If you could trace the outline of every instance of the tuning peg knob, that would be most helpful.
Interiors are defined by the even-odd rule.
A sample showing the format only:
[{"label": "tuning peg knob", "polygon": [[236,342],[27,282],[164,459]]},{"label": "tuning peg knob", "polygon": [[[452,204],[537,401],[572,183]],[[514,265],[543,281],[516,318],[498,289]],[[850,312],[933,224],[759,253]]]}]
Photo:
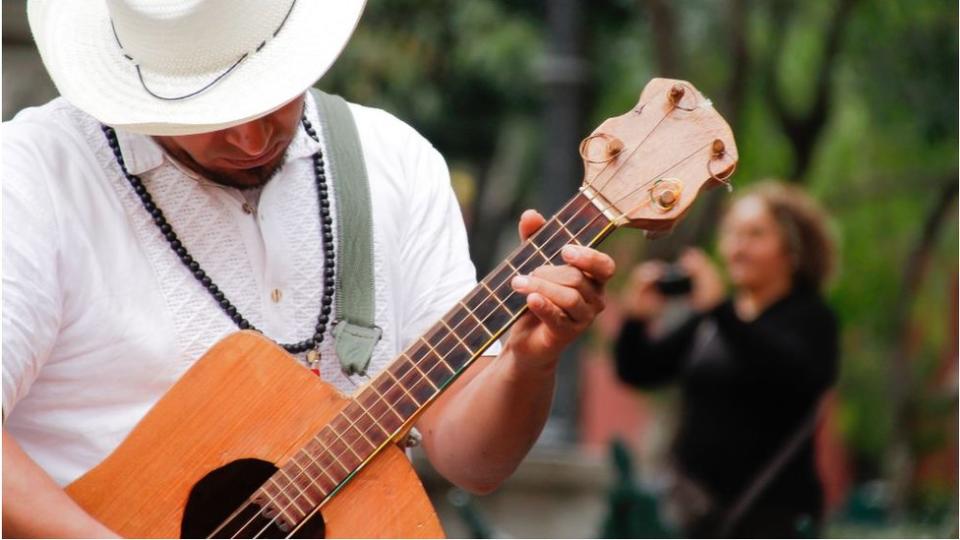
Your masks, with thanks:
[{"label": "tuning peg knob", "polygon": [[624,148],[624,144],[619,138],[613,137],[607,141],[606,150],[607,158],[610,159],[614,158],[622,152]]},{"label": "tuning peg knob", "polygon": [[669,94],[669,98],[671,103],[675,106],[679,104],[685,93],[685,89],[681,84],[676,84],[671,87]]},{"label": "tuning peg knob", "polygon": [[664,212],[671,210],[679,200],[683,187],[682,183],[679,179],[671,178],[664,178],[656,181],[651,189],[650,196],[653,203],[658,209]]}]

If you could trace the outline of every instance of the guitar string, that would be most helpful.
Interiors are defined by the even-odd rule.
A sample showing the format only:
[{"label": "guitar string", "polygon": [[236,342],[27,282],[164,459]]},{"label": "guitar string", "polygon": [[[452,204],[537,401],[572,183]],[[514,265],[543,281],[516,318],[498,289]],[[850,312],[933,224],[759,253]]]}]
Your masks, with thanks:
[{"label": "guitar string", "polygon": [[[365,408],[361,403],[360,405],[366,414],[371,417],[375,423],[379,425],[378,419],[386,418],[388,413],[395,410],[394,405],[400,402],[399,400],[394,403],[378,388],[378,381],[376,380],[371,381],[376,396],[369,408]],[[562,210],[557,212],[557,218],[556,222],[559,227],[558,230],[553,232],[547,240],[543,242],[545,245],[562,232],[563,228],[566,228],[569,234],[569,230],[566,226],[579,217],[583,210],[593,205],[588,199],[580,208],[575,211],[573,215],[568,218],[565,222],[560,219],[560,215],[569,205],[565,206]],[[315,515],[319,508],[315,508],[303,519],[305,520],[300,522],[291,534],[295,534],[296,530],[299,530],[305,522]],[[602,214],[596,216],[592,219],[581,229],[576,234],[578,236],[594,224],[601,216]],[[422,375],[421,380],[416,381],[414,384],[422,382],[422,378],[432,372],[441,363],[437,362],[434,366],[427,370],[426,374]],[[469,317],[465,317],[460,323],[454,325],[454,329],[446,328],[449,330],[459,329]],[[435,353],[435,355],[440,362],[447,359],[449,355],[440,355]],[[689,156],[667,169],[667,171],[689,159]],[[397,381],[404,378],[408,374],[412,372],[412,369],[398,378],[392,377]],[[500,286],[508,280],[511,277],[509,276],[493,288],[499,289]],[[482,326],[478,324],[469,330],[468,335]],[[365,427],[362,422],[356,422],[351,425],[355,427]],[[475,314],[468,308],[464,308],[473,315],[472,319],[477,320]],[[551,255],[551,261],[560,251],[559,249]],[[462,347],[469,353],[474,354],[467,346]],[[450,368],[449,363],[444,362],[445,366],[448,370]],[[504,299],[509,299],[509,297],[516,293],[512,292]],[[643,183],[642,186],[648,185],[652,182],[650,181]],[[525,262],[527,262],[535,256],[531,255]],[[519,249],[523,249],[526,245],[521,245]],[[489,315],[483,318],[484,321],[489,318]],[[402,392],[397,398],[402,398],[403,394]],[[623,217],[626,213],[622,213],[619,217]],[[491,295],[490,295],[484,300],[489,300]],[[466,365],[460,368],[461,370],[467,367]],[[454,376],[458,373],[452,370]],[[696,155],[696,151],[690,155],[695,155]],[[437,332],[442,329],[436,328]],[[383,407],[382,411],[377,409]],[[521,263],[521,267],[526,263]],[[491,273],[497,273],[496,269],[495,271]],[[621,199],[617,199],[618,203]],[[375,414],[377,418],[373,418]],[[368,428],[373,426],[365,426]],[[338,455],[338,457],[346,452]],[[560,247],[561,251],[563,246]]]},{"label": "guitar string", "polygon": [[[378,421],[385,418],[387,412],[388,412],[392,409],[392,405],[396,405],[399,401],[392,404],[380,393],[379,389],[374,388],[379,396],[375,401],[370,409],[366,409],[361,405],[361,407],[364,411],[382,431],[387,432]],[[302,493],[305,493],[296,484],[297,479],[304,474],[303,470],[293,478],[288,481],[286,486],[281,487],[278,482],[274,482],[276,486],[280,489],[281,493],[291,499],[280,511],[257,535],[262,534],[270,525],[274,523],[277,518],[291,508],[294,504],[296,500],[300,498],[300,496],[291,497],[287,492],[287,491],[292,484],[295,488]],[[580,218],[580,213],[585,209],[592,205],[592,202],[588,199],[585,204],[575,211],[573,215],[566,222],[562,222],[558,219],[557,222],[559,225],[559,229],[549,236],[543,243],[545,245],[552,240],[565,229],[569,233],[570,231],[566,226],[579,216]],[[653,134],[668,115],[677,109],[674,107],[660,119],[651,131],[646,135],[642,141],[635,146],[627,156],[627,160],[631,158],[639,148],[645,144],[647,139]],[[438,366],[442,364],[448,369],[450,369],[449,363],[445,361],[449,356],[450,354],[454,352],[455,348],[447,354],[442,356],[434,352],[434,356],[437,356],[438,362],[424,373],[420,379],[424,378]],[[626,195],[619,198],[611,204],[614,206],[631,195],[647,186],[664,173],[661,174],[654,176],[653,179],[646,181]],[[612,160],[606,164],[594,177],[586,182],[587,187],[592,187],[602,172],[607,168],[612,161]],[[575,233],[575,236],[579,236],[583,232],[593,225],[596,220],[603,215],[602,213],[596,216],[592,219],[580,230]],[[380,413],[379,412],[375,419],[370,413],[373,409],[373,407],[376,407],[380,404],[377,402],[381,402],[388,407]],[[361,421],[354,422],[344,416],[350,425],[348,427],[363,427],[365,431],[369,431],[369,428],[373,427],[373,425],[367,426],[363,426]],[[606,179],[603,186],[595,189],[602,189],[608,185],[610,181],[622,171],[622,167],[621,167]],[[576,201],[575,197],[556,213],[557,219],[566,210]],[[684,162],[701,150],[703,147],[702,147],[676,164],[673,165],[666,170],[666,172]],[[493,289],[498,289],[511,278],[517,272],[513,272],[504,279],[504,280],[494,286]],[[262,510],[258,514],[254,516],[240,529],[241,531],[247,527],[256,517],[264,511]],[[479,323],[469,330],[468,335],[478,329],[482,328],[482,324]],[[347,450],[351,450],[349,444],[341,435],[336,436],[346,445]],[[535,257],[537,253],[533,253],[524,262],[520,264],[521,267]],[[454,331],[460,328],[467,319],[465,318],[450,331]],[[319,463],[311,457],[311,461],[321,469],[321,472],[326,472]],[[528,244],[525,242],[518,247],[514,252],[518,253]],[[511,291],[501,302],[505,301],[515,294],[515,291]],[[344,456],[347,452],[345,451],[333,457],[338,461],[340,457]],[[483,300],[489,300],[491,296],[496,296],[496,295],[492,290],[489,296]],[[551,260],[560,253],[561,247],[560,250],[550,256]],[[483,318],[481,323],[486,321],[493,313],[492,313]],[[624,217],[627,213],[623,212],[617,217],[621,218]],[[369,438],[365,437],[365,433],[358,430],[356,431],[369,440]],[[476,354],[470,351],[470,349],[464,346],[464,349],[472,354]],[[451,369],[452,375],[456,376],[457,372],[452,370]],[[409,371],[400,377],[404,379]],[[218,530],[222,528],[226,523],[225,521]],[[328,448],[323,448],[328,452],[331,450]],[[520,311],[522,311],[526,306],[523,306]],[[290,479],[288,475],[284,474],[288,479]],[[242,509],[250,505],[246,505],[240,509]],[[308,515],[304,520],[308,519],[310,516]],[[361,440],[358,438],[355,442]],[[577,240],[574,236],[573,240]],[[503,262],[498,268],[504,264]],[[269,497],[269,493],[265,494]],[[644,108],[641,105],[641,110]],[[311,515],[316,512],[311,512]],[[342,417],[342,410],[340,415]],[[496,268],[494,272],[497,272]],[[310,483],[313,483],[312,479]],[[418,380],[417,382],[422,382]],[[536,247],[535,242],[534,245]],[[335,485],[334,489],[336,489]],[[299,510],[298,505],[297,508]]]},{"label": "guitar string", "polygon": [[[399,400],[392,402],[381,394],[379,398],[377,398],[373,405],[374,408],[381,402],[387,406],[383,411],[375,411],[372,407],[369,409],[364,409],[365,411],[378,426],[379,424],[378,420],[384,419],[390,411],[391,407],[401,402],[401,400]],[[290,502],[283,506],[278,513],[278,515],[265,525],[254,537],[255,539],[274,523],[279,516],[294,506],[294,500],[285,492],[304,472],[301,472],[282,489],[284,494],[289,498],[291,498]],[[427,380],[427,376],[440,365],[444,365],[448,369],[450,369],[450,364],[445,360],[457,349],[455,348],[442,356],[436,353],[433,354],[438,358],[438,362],[424,372],[419,377],[413,384],[413,386]],[[565,222],[556,221],[562,228],[578,217],[580,217],[581,212],[585,209],[593,206],[592,202],[588,199],[581,207],[577,209],[571,217]],[[319,504],[315,509],[302,519],[290,534],[295,533],[300,527],[305,522],[317,512],[315,511],[319,508]],[[248,527],[253,521],[263,513],[263,508],[262,510],[253,516],[235,533],[238,534]],[[484,322],[496,312],[491,312],[472,328],[469,330],[468,334],[478,329],[483,328],[481,323]],[[603,214],[599,214],[592,219],[581,229],[576,234],[578,235],[589,228]],[[558,217],[562,213],[566,210],[578,199],[573,198],[565,204],[563,208],[556,213]],[[544,243],[545,245],[564,229],[560,228],[548,237]],[[345,455],[349,449],[347,449],[334,456],[334,460],[339,461],[339,458]],[[352,424],[357,427],[363,427],[367,432],[371,426],[363,426],[361,422],[357,422]],[[497,289],[509,280],[511,276],[507,277],[493,288]],[[237,514],[244,509],[248,507],[253,502],[248,502],[239,509],[233,514]],[[454,330],[459,329],[467,319],[466,317],[465,319],[456,325],[455,324]],[[520,265],[522,266],[531,260],[532,260],[535,255],[531,255]],[[403,379],[414,370],[409,370],[399,377],[399,379]],[[517,253],[528,244],[525,241],[516,251]],[[233,518],[228,518],[227,522],[225,522],[218,527],[218,531],[232,519]],[[323,445],[327,452],[332,454],[330,448]],[[550,257],[552,258],[559,254],[560,250],[558,250]],[[506,299],[515,294],[512,292],[504,299]],[[370,413],[372,412],[376,414],[376,419]],[[413,363],[413,359],[408,355],[407,356]],[[489,296],[483,300],[489,300],[491,296]],[[454,376],[458,373],[454,370],[453,374]],[[341,438],[342,442],[346,443],[346,441]],[[465,347],[464,348],[469,352],[472,352]],[[313,461],[319,466],[315,459]],[[341,413],[337,416],[342,416],[342,410]],[[339,485],[335,486],[334,491]],[[377,389],[377,393],[379,394],[379,389]],[[465,365],[461,370],[465,368]],[[344,416],[345,419],[349,420]],[[495,271],[490,273],[495,273]],[[321,501],[322,506],[323,501]]]},{"label": "guitar string", "polygon": [[[364,412],[372,419],[374,423],[379,424],[378,420],[384,419],[390,411],[392,406],[401,402],[399,400],[392,402],[380,393],[378,388],[374,387],[379,396],[374,402],[371,408],[368,409],[364,408]],[[450,369],[450,365],[446,361],[450,354],[456,351],[456,347],[445,355],[433,354],[437,357],[438,362],[428,369],[414,382],[414,386],[419,383],[423,382],[427,377],[435,369],[442,364],[448,369]],[[594,205],[587,199],[586,202],[581,206],[565,221],[558,219],[554,222],[563,227],[567,225],[577,218],[580,217],[583,210]],[[296,506],[292,497],[284,491],[284,495],[285,495],[292,500],[280,509],[280,513],[285,513],[292,508],[291,507]],[[592,219],[581,229],[576,234],[578,235],[593,225],[602,214],[599,214]],[[252,517],[236,532],[238,534],[248,527],[252,521],[258,517],[262,512],[262,511]],[[557,217],[572,206],[576,199],[577,198],[572,198],[561,210],[557,212]],[[268,527],[276,521],[277,517],[281,517],[279,513],[278,515],[265,525],[257,534],[258,535],[263,534]],[[299,527],[315,513],[316,509],[315,510],[303,518],[291,534],[295,533]],[[557,236],[563,229],[559,229],[551,234],[544,243],[545,245]],[[352,424],[355,426],[364,428],[367,432],[372,425],[364,426],[362,420]],[[345,455],[347,452],[346,450],[334,456],[335,460],[339,461],[338,458]],[[474,327],[469,329],[469,333],[471,333],[479,328],[483,328],[479,323]],[[288,489],[290,484],[294,483],[299,476],[303,474],[301,471],[294,480],[288,483],[284,490]],[[509,280],[509,276],[505,279],[494,287],[498,288]],[[398,378],[402,379],[406,378],[408,374],[412,373],[412,370],[411,369]],[[530,255],[521,265],[521,266],[533,259],[534,255]],[[455,326],[455,329],[459,329],[464,326],[462,321]],[[494,314],[492,313],[483,318],[481,322],[485,321]],[[558,250],[551,255],[551,259],[557,255],[561,250]],[[376,410],[381,404],[385,406],[381,411]],[[518,248],[521,249],[526,246],[526,242]],[[332,454],[332,453],[328,447],[324,450]],[[241,510],[249,506],[249,504],[242,506]],[[469,350],[468,348],[463,347],[472,354],[476,354]],[[454,376],[458,373],[452,370],[451,370]],[[346,442],[342,437],[340,441]],[[510,296],[515,293],[510,293],[507,298]],[[467,366],[462,366],[461,370],[465,368]],[[317,463],[315,459],[313,463]],[[220,528],[226,524],[225,522]],[[371,381],[374,383],[377,381]],[[489,298],[484,299],[488,300]]]},{"label": "guitar string", "polygon": [[[374,390],[378,396],[374,400],[369,409],[364,407],[360,404],[361,409],[363,409],[364,413],[372,419],[385,434],[388,430],[384,430],[382,426],[378,420],[385,418],[385,414],[392,410],[394,406],[390,402],[376,386],[374,386]],[[681,160],[667,168],[666,170],[656,175],[650,180],[641,184],[638,188],[636,188],[627,194],[619,198],[612,203],[615,207],[617,203],[618,203],[630,196],[637,191],[642,189],[661,176],[674,168],[687,161],[701,151],[706,145],[704,145]],[[558,219],[557,221],[561,227],[551,235],[547,240],[543,242],[545,245],[551,241],[558,234],[565,229],[569,235],[570,230],[565,226],[570,223],[577,217],[579,217],[580,212],[587,207],[592,203],[588,200],[586,204],[585,204],[575,212],[573,216],[564,223],[561,223]],[[433,366],[427,370],[427,373],[422,373],[422,376],[425,377],[437,367],[442,362],[447,369],[451,371],[451,374],[455,377],[459,372],[451,369],[449,363],[445,361],[449,354],[445,355],[438,355],[434,350],[434,355],[438,357],[438,362]],[[647,137],[652,134],[663,120],[669,113],[659,120],[653,131],[652,131],[645,137],[643,141],[634,148],[628,156],[628,160],[637,150],[637,149],[645,143]],[[576,234],[577,236],[592,225],[600,216],[599,214],[592,219],[580,230]],[[465,318],[456,325],[454,329],[450,329],[448,325],[444,324],[448,330],[455,333],[454,330],[462,325],[466,318]],[[559,214],[563,213],[575,199],[574,198],[571,202],[564,206],[564,208],[557,212],[557,216],[559,219]],[[607,182],[603,185],[606,185],[623,169],[621,168],[607,179]],[[375,409],[382,404],[378,402],[383,402],[382,405],[386,405],[386,408],[382,411],[378,413]],[[507,276],[501,283],[495,286],[497,289],[505,282],[512,277],[513,272],[512,274]],[[359,422],[350,422],[351,426],[349,427],[362,427],[362,424]],[[478,324],[473,328],[471,328],[469,332],[471,333],[481,327],[482,325]],[[521,267],[527,262],[534,257],[534,253],[525,261],[520,265]],[[469,353],[474,354],[469,348],[464,345],[464,349]],[[511,291],[504,300],[508,299],[515,293]],[[626,214],[626,212],[621,212],[619,218],[623,218]],[[434,334],[434,337],[441,329],[436,327]],[[520,246],[519,246],[518,250],[522,250],[526,245],[526,243]],[[488,295],[488,298],[484,300],[489,300],[489,296],[496,296],[496,294],[491,290],[492,295]],[[369,412],[373,412],[377,414],[377,418],[372,418],[374,417]],[[591,182],[595,180],[599,173],[592,180],[587,183],[589,187]],[[559,249],[558,252],[551,255],[550,260],[559,253]],[[285,509],[292,505],[292,500],[291,503],[286,506]],[[312,516],[316,511],[316,508],[310,515]],[[345,440],[338,436],[338,438],[341,438],[341,441],[346,442]],[[451,353],[454,352],[455,348],[449,352]],[[467,307],[467,311],[473,314]],[[486,320],[489,316],[489,315],[483,319]],[[406,376],[406,374],[400,377],[402,378]],[[575,235],[572,239],[576,240]],[[635,208],[632,208],[631,211],[635,210]],[[515,272],[519,271],[514,268]],[[534,242],[534,247],[537,247]],[[296,528],[299,529],[299,524]],[[646,206],[644,204],[639,206]],[[675,109],[674,107],[670,112]],[[361,431],[360,434],[364,435]],[[525,305],[521,310],[525,308]],[[366,428],[372,427],[372,425]],[[341,454],[335,457],[339,457]],[[463,367],[460,368],[462,371]],[[510,265],[511,267],[514,265]],[[497,272],[496,270],[493,272]],[[474,318],[476,318],[474,314]],[[373,383],[374,381],[370,381]],[[356,440],[360,440],[359,438]]]},{"label": "guitar string", "polygon": [[[378,421],[379,420],[385,418],[386,414],[391,410],[396,403],[392,404],[380,391],[378,388],[374,387],[375,392],[377,393],[379,397],[375,399],[374,403],[371,406],[369,410],[360,405],[361,407],[368,416],[370,416],[374,423],[378,425],[382,431],[387,432],[382,427]],[[575,211],[573,216],[568,219],[565,223],[561,223],[559,219],[557,222],[560,226],[560,228],[552,234],[550,236],[546,241],[543,241],[544,246],[548,243],[565,229],[566,229],[569,234],[569,230],[566,226],[579,216],[581,212],[592,204],[589,200],[587,202],[576,211]],[[452,375],[456,376],[458,371],[450,370],[450,366],[448,362],[445,362],[450,353],[454,352],[455,348],[446,355],[440,355],[435,352],[434,351],[434,355],[438,357],[438,362],[424,373],[421,378],[424,378],[438,366],[439,366],[442,361],[446,368],[452,372]],[[674,107],[658,121],[653,130],[650,131],[639,144],[635,146],[633,150],[627,155],[627,159],[631,159],[640,146],[644,145],[647,139],[656,130],[667,116],[674,110],[676,110],[676,107]],[[617,203],[618,203],[625,199],[637,191],[642,189],[647,186],[661,176],[662,176],[663,172],[659,174],[654,176],[653,179],[647,181],[643,183],[637,188],[626,195],[617,199],[617,200],[612,203],[615,207]],[[591,219],[581,230],[576,233],[577,236],[590,227],[601,216],[599,215]],[[703,147],[697,150],[697,151],[686,157],[682,160],[665,170],[668,171],[682,163],[686,161],[700,151]],[[595,182],[597,178],[608,165],[609,167],[609,163],[596,175],[595,175],[593,179],[588,180],[587,185],[588,187],[592,187],[592,184]],[[613,174],[609,176],[604,184],[604,186],[608,185],[611,180],[621,172],[622,167]],[[573,203],[576,199],[574,198],[564,206],[561,210],[557,212],[557,217]],[[509,275],[500,283],[494,286],[494,289],[499,289],[500,286],[513,276],[514,272]],[[379,402],[383,402],[383,405],[386,405],[386,408],[382,411],[378,413],[375,409],[376,407],[381,406]],[[462,319],[451,331],[454,331],[462,326],[466,318]],[[532,253],[520,266],[524,266],[528,262],[536,255]],[[468,335],[482,326],[481,324],[478,324],[469,330]],[[361,422],[355,422],[357,423],[350,422],[352,427],[363,427]],[[518,252],[527,246],[525,242],[514,251]],[[508,299],[515,294],[512,290],[503,301]],[[284,507],[283,511],[286,511],[289,507],[293,505],[293,501]],[[489,300],[490,296],[497,296],[491,289],[492,294],[488,296],[485,300]],[[370,414],[371,411],[377,414],[377,418],[373,418]],[[617,217],[621,218],[624,217],[627,213],[623,212]],[[472,354],[476,354],[469,350],[469,348],[464,346],[464,349]],[[559,249],[556,254],[555,252],[550,258],[551,260],[559,253]],[[335,459],[345,454],[346,452],[336,455]],[[369,429],[373,425],[369,425],[364,429]],[[492,313],[486,317],[484,317],[484,321],[489,317]],[[405,373],[401,378],[405,378],[407,374]],[[347,442],[341,437],[340,437],[342,442]],[[495,268],[494,273],[498,272]],[[440,327],[435,330],[439,331]],[[603,187],[599,187],[601,188],[596,189],[603,189]],[[292,480],[290,483],[295,483]],[[502,263],[498,268],[504,264]],[[536,246],[535,242],[534,244],[535,248]],[[416,382],[422,382],[421,380]],[[362,431],[360,435],[363,435]],[[311,515],[314,513],[316,512],[312,512]],[[632,208],[631,211],[635,209]],[[328,451],[330,449],[325,449]],[[289,487],[288,483],[287,489]],[[436,332],[433,334],[436,335]],[[571,239],[575,239],[575,237]],[[641,108],[642,111],[642,105]]]}]

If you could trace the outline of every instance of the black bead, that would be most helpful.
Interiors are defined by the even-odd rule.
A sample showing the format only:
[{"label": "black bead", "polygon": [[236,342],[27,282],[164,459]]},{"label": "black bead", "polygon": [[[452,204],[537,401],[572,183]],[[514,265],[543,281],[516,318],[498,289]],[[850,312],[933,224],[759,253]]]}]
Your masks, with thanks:
[{"label": "black bead", "polygon": [[[189,253],[177,236],[172,227],[166,220],[161,209],[154,203],[151,195],[139,177],[128,172],[126,168],[115,130],[107,126],[102,126],[102,130],[121,170],[134,192],[139,198],[143,207],[152,218],[172,250],[203,286],[239,329],[261,332],[246,320]],[[332,244],[332,219],[329,214],[328,188],[325,183],[324,159],[322,153],[318,151],[313,157],[324,243],[323,248],[327,262],[324,268],[324,289],[316,332],[312,338],[293,344],[280,344],[284,349],[292,353],[299,353],[315,347],[322,342],[331,311],[332,297],[335,285],[333,261],[334,257],[334,248]],[[305,116],[301,120],[307,134],[318,141],[316,132]]]}]

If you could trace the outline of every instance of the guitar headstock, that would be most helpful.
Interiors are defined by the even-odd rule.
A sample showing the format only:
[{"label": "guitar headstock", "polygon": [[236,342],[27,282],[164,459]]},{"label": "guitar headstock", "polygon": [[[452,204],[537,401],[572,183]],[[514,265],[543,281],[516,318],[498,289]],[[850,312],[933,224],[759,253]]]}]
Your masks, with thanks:
[{"label": "guitar headstock", "polygon": [[729,184],[728,179],[734,172],[738,157],[735,141],[729,126],[708,100],[687,81],[657,78],[650,81],[642,92],[637,106],[623,115],[607,119],[581,142],[580,151],[586,169],[581,191],[616,224],[657,231],[672,228],[688,209],[702,189]]}]

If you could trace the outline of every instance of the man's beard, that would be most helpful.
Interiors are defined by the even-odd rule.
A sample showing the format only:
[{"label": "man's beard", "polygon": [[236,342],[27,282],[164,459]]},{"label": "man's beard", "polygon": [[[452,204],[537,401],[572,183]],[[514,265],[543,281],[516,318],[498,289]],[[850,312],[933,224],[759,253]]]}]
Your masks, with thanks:
[{"label": "man's beard", "polygon": [[209,170],[204,170],[204,175],[210,180],[218,184],[239,189],[254,189],[262,187],[268,183],[279,171],[282,167],[286,158],[286,152],[284,152],[273,162],[260,166],[231,173]]}]

